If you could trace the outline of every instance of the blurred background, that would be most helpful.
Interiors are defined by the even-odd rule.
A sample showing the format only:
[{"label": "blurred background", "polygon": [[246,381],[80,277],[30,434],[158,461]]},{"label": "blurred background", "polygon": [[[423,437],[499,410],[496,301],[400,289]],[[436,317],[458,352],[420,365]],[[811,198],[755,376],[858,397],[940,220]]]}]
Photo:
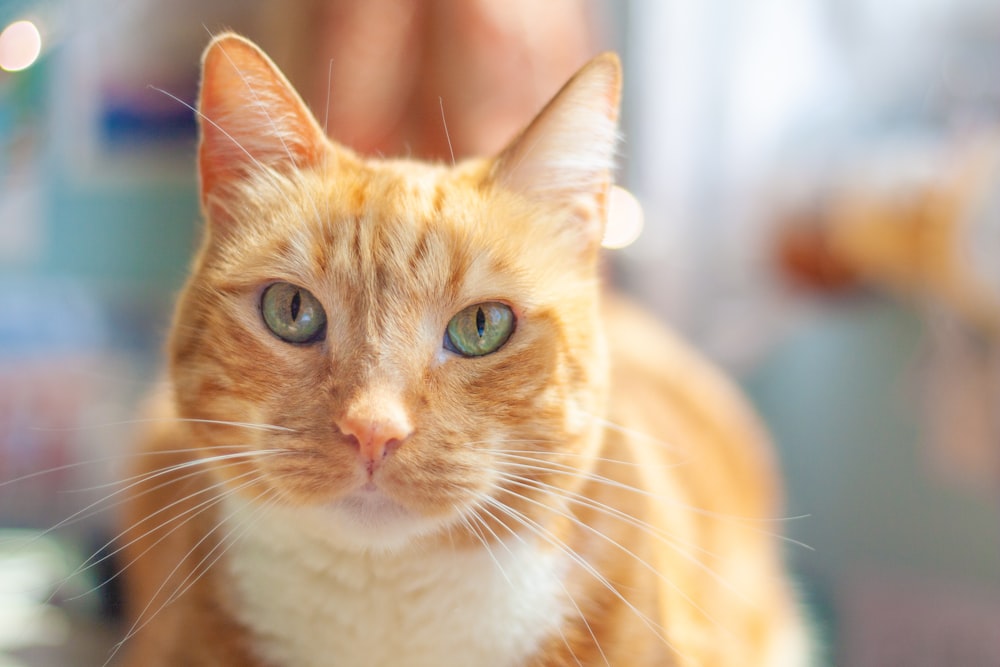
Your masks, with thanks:
[{"label": "blurred background", "polygon": [[787,553],[828,649],[824,665],[1000,665],[1000,127],[1000,4],[990,0],[555,0],[551,2],[277,0],[0,0],[0,423],[0,666],[101,665],[115,634],[116,588],[107,548],[116,497],[113,483],[141,397],[155,382],[172,299],[183,279],[199,228],[194,157],[197,62],[210,34],[231,26],[267,49],[338,139],[364,152],[449,158],[442,113],[457,157],[497,149],[590,56],[608,48],[621,53],[626,73],[620,179],[644,208],[644,229],[623,230],[607,254],[611,279],[689,337],[742,383],[773,432],[787,478],[786,534],[810,548],[790,544]]}]

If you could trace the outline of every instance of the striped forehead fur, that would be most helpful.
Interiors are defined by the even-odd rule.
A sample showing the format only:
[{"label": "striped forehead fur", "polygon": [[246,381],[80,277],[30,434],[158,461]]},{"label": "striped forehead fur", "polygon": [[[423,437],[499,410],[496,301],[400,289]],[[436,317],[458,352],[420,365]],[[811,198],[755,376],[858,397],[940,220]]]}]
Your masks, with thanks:
[{"label": "striped forehead fur", "polygon": [[[229,279],[253,283],[267,277],[259,273],[280,265],[288,280],[314,281],[320,265],[330,261],[362,269],[353,253],[361,250],[381,259],[382,268],[399,272],[399,279],[411,278],[406,260],[424,235],[422,252],[434,253],[424,260],[445,264],[455,258],[451,254],[492,257],[494,268],[505,267],[509,280],[520,281],[515,274],[528,272],[536,289],[561,284],[572,274],[585,279],[592,273],[567,251],[575,242],[564,212],[497,191],[491,193],[462,185],[452,172],[415,164],[396,163],[390,170],[372,169],[364,176],[337,168],[335,159],[332,165],[286,174],[267,169],[220,191],[219,202],[240,229],[238,234],[223,234],[215,242],[220,256],[249,266]],[[364,243],[360,248],[345,239],[359,234]],[[543,280],[546,274],[562,273],[563,281]],[[351,201],[360,198],[375,200],[358,207]],[[257,247],[263,253],[249,263]],[[282,251],[273,256],[276,247]]]}]

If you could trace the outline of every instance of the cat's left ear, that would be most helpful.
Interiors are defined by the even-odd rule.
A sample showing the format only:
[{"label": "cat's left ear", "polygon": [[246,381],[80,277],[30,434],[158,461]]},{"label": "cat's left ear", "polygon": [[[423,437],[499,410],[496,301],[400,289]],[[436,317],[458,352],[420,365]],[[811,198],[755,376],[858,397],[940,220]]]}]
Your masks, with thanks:
[{"label": "cat's left ear", "polygon": [[589,62],[564,86],[524,131],[509,144],[494,161],[488,178],[495,184],[522,194],[531,200],[569,212],[573,229],[569,230],[579,241],[583,250],[595,252],[599,249],[605,225],[614,164],[621,85],[621,64],[615,53],[605,53]]},{"label": "cat's left ear", "polygon": [[284,76],[267,56],[252,42],[232,33],[225,33],[213,39],[203,55],[201,91],[198,105],[200,129],[199,164],[202,204],[209,208],[214,195],[226,184],[267,168],[282,172],[316,165],[324,156],[328,146],[324,133],[305,104]]}]

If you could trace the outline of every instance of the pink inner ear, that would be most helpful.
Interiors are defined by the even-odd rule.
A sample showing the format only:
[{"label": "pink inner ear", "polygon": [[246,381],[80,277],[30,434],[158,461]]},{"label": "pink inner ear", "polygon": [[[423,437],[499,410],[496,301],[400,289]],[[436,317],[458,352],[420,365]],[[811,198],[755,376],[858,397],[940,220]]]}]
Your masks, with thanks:
[{"label": "pink inner ear", "polygon": [[199,104],[201,135],[199,161],[202,203],[216,188],[230,180],[241,178],[264,167],[280,170],[300,168],[319,163],[327,140],[307,107],[275,65],[252,43],[234,35],[225,35],[213,41],[204,55],[201,94]]}]

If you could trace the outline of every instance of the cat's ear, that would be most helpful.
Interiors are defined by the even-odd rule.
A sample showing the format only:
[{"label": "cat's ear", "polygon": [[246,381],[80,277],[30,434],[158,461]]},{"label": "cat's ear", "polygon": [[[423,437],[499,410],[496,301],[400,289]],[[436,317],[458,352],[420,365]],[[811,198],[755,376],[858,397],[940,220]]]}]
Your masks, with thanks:
[{"label": "cat's ear", "polygon": [[202,62],[202,80],[198,106],[200,130],[199,167],[202,204],[207,206],[216,190],[230,182],[265,168],[281,171],[313,165],[323,158],[326,147],[325,135],[300,97],[270,59],[253,43],[231,32],[215,37],[205,51]]},{"label": "cat's ear", "polygon": [[573,233],[587,250],[597,251],[603,234],[614,164],[621,83],[621,63],[614,53],[605,53],[589,62],[561,89],[523,132],[510,143],[494,161],[489,178],[495,184],[520,193],[532,200],[572,212]]}]

